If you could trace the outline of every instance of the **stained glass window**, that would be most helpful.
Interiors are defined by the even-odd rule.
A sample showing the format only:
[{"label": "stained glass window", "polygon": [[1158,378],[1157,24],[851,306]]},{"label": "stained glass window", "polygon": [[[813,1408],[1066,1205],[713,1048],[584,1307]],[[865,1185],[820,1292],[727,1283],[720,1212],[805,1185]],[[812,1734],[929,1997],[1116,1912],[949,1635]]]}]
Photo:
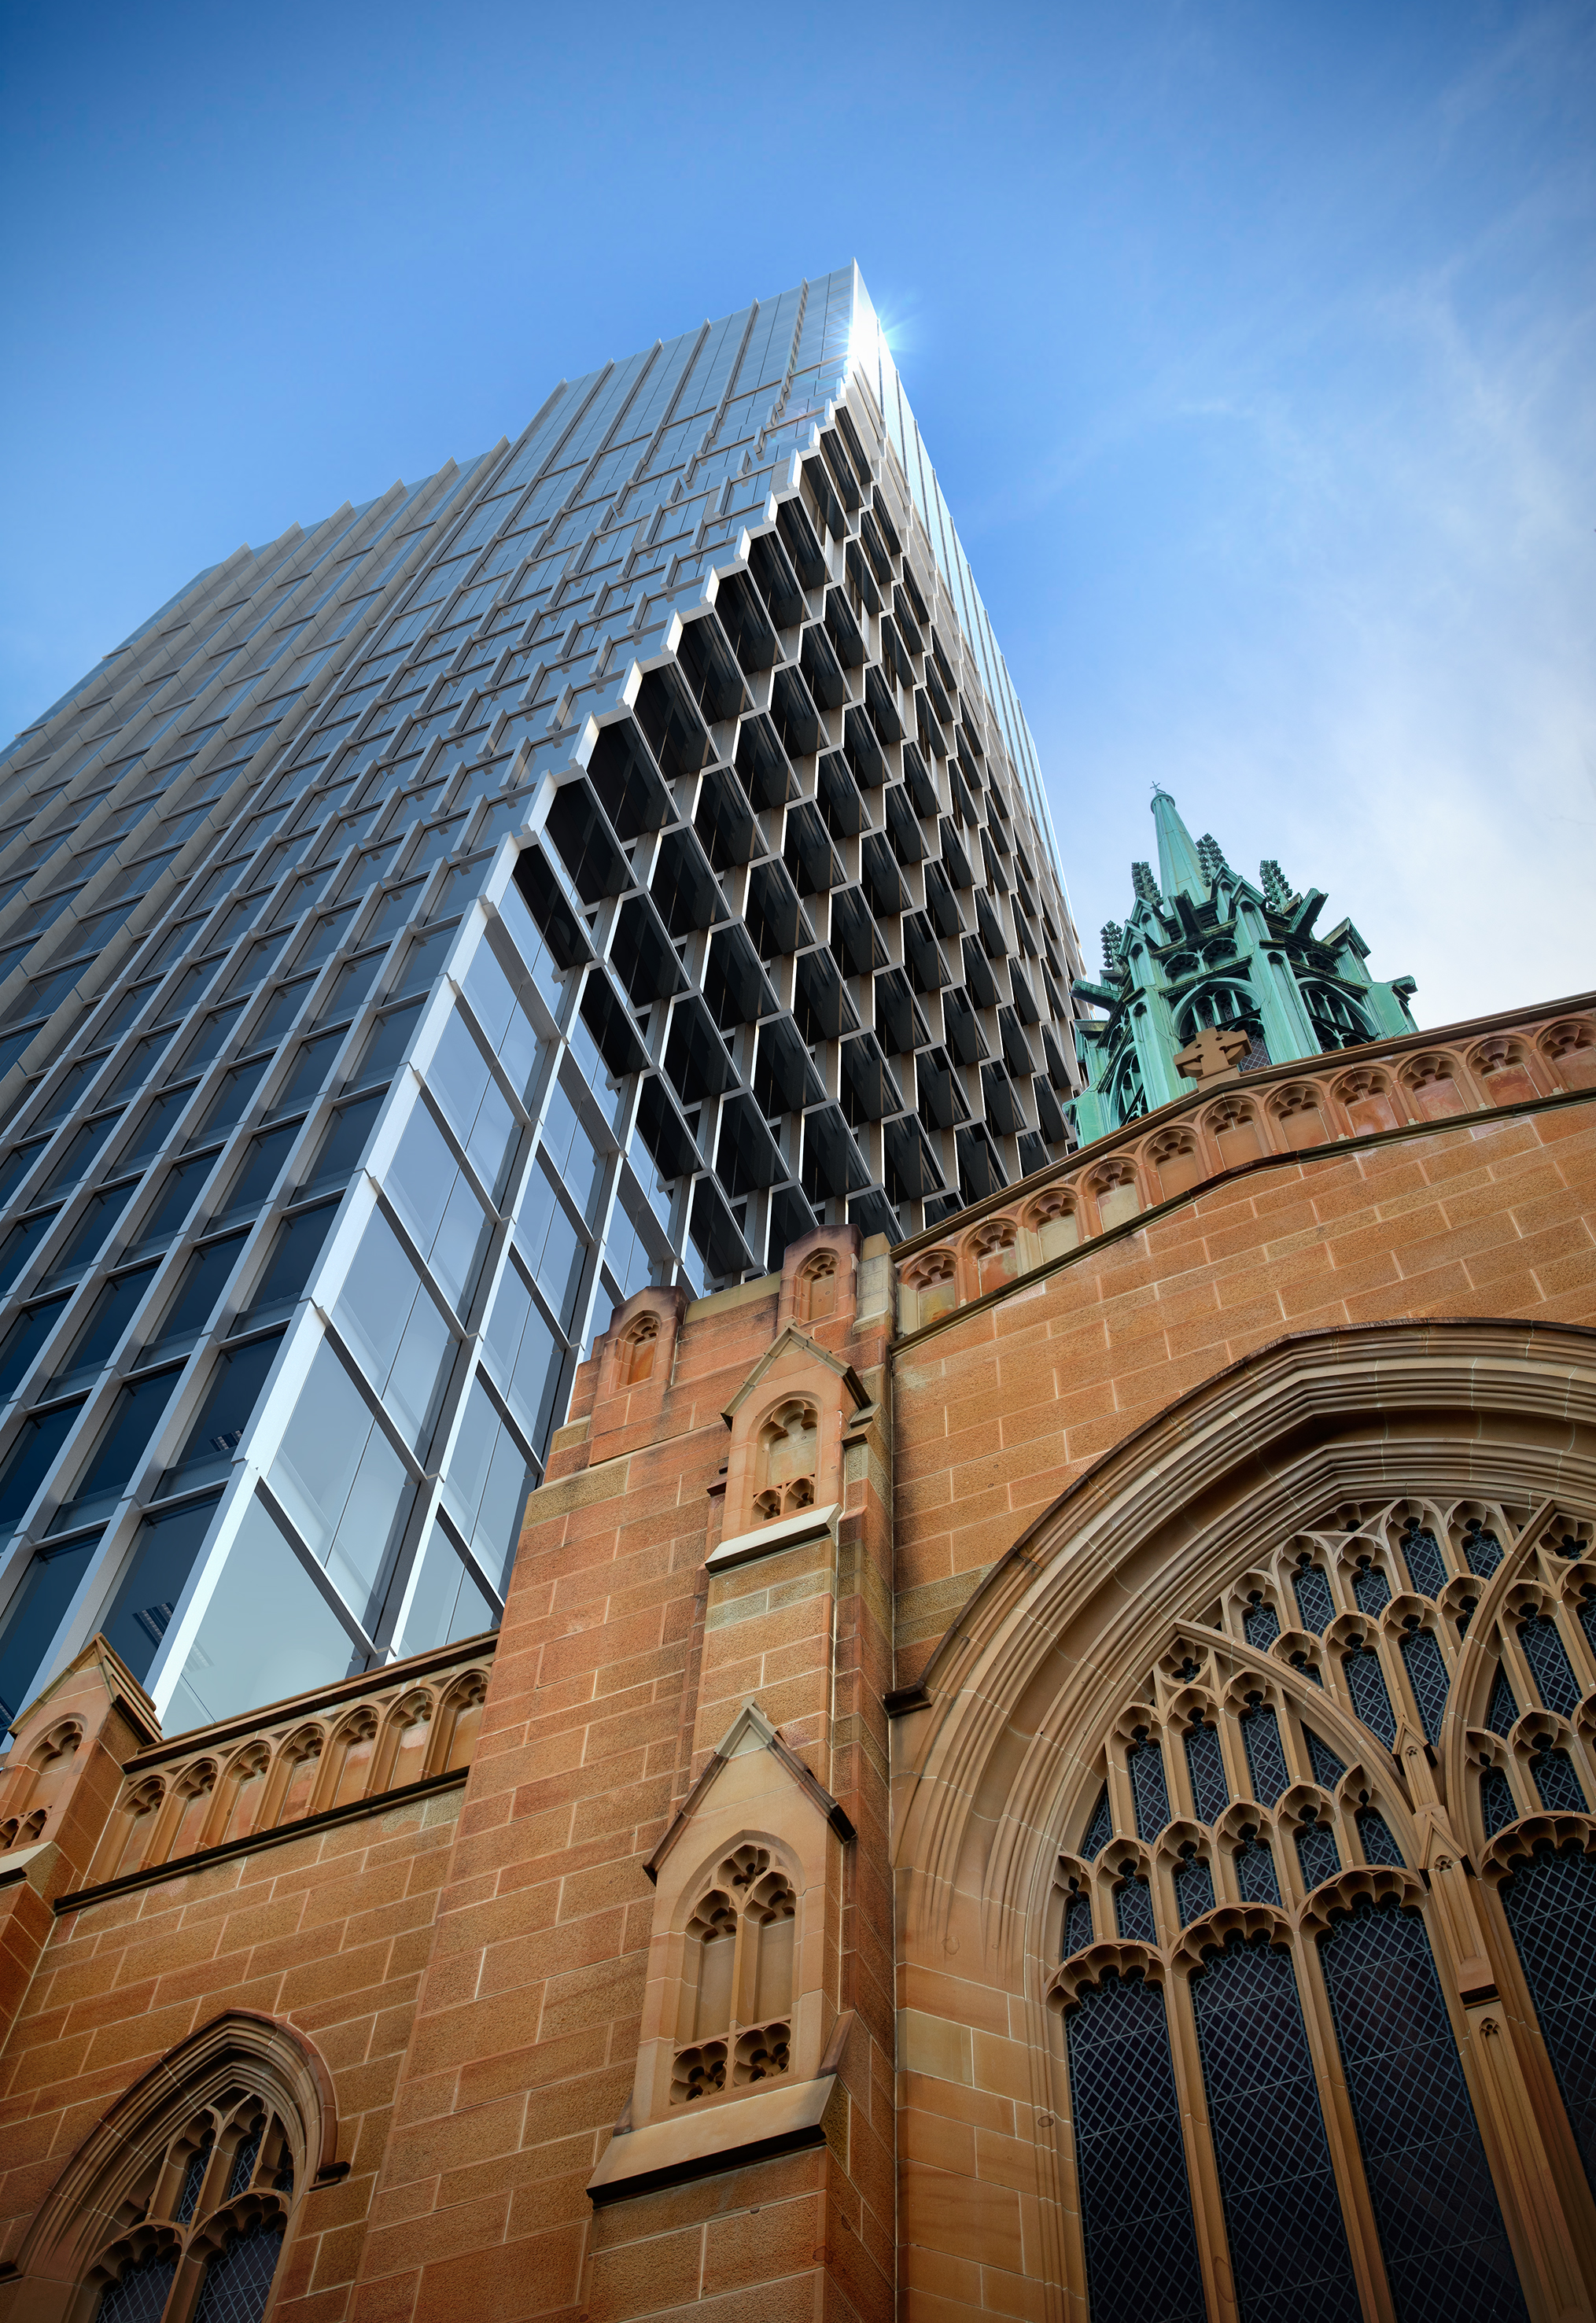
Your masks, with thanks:
[{"label": "stained glass window", "polygon": [[1243,1902],[1280,1905],[1281,1898],[1271,1851],[1267,1844],[1255,1835],[1237,1849],[1234,1859],[1239,1895]]},{"label": "stained glass window", "polygon": [[1344,1764],[1312,1730],[1305,1727],[1303,1731],[1315,1779],[1325,1788],[1333,1790],[1345,1772]]},{"label": "stained glass window", "polygon": [[1333,1831],[1327,1825],[1309,1816],[1298,1828],[1296,1841],[1304,1887],[1307,1891],[1337,1874],[1342,1867]]},{"label": "stained glass window", "polygon": [[1404,1665],[1426,1739],[1433,1744],[1439,1740],[1449,1689],[1449,1677],[1437,1639],[1427,1630],[1413,1629],[1403,1635],[1400,1648]]},{"label": "stained glass window", "polygon": [[1481,1803],[1485,1832],[1488,1838],[1518,1819],[1518,1810],[1508,1776],[1501,1768],[1492,1765],[1483,1770],[1481,1786]]},{"label": "stained glass window", "polygon": [[1370,1564],[1362,1565],[1353,1578],[1353,1590],[1354,1598],[1361,1611],[1371,1617],[1378,1616],[1390,1601],[1391,1592],[1384,1572]]},{"label": "stained glass window", "polygon": [[1237,1935],[1192,1979],[1191,1987],[1206,2098],[1238,2306],[1244,2317],[1312,2318],[1312,2323],[1358,2323],[1362,2313],[1290,1958],[1261,1940],[1244,1945]]},{"label": "stained glass window", "polygon": [[1390,1749],[1395,1745],[1395,1721],[1377,1652],[1364,1647],[1344,1656],[1344,1669],[1354,1708],[1361,1720]]},{"label": "stained glass window", "polygon": [[231,2239],[224,2251],[208,2263],[194,2323],[261,2323],[282,2245],[273,2222],[263,2222],[245,2234]]},{"label": "stained glass window", "polygon": [[207,2133],[201,2145],[188,2158],[175,2217],[179,2224],[188,2224],[193,2218],[210,2158],[214,2141],[214,2135]]},{"label": "stained glass window", "polygon": [[1415,1589],[1423,1595],[1434,1598],[1445,1588],[1448,1577],[1444,1558],[1434,1533],[1427,1528],[1414,1526],[1403,1535],[1401,1547]]},{"label": "stained glass window", "polygon": [[1336,1923],[1319,1946],[1325,1978],[1395,2309],[1402,2323],[1527,2323],[1527,2312],[1423,1924],[1414,1912],[1365,1906]]},{"label": "stained glass window", "polygon": [[1383,1816],[1373,1807],[1364,1807],[1358,1812],[1355,1818],[1360,1841],[1365,1860],[1371,1865],[1388,1865],[1404,1868],[1404,1860],[1399,1848]]},{"label": "stained glass window", "polygon": [[1090,1902],[1084,1895],[1075,1894],[1070,1896],[1066,1905],[1062,1950],[1062,1956],[1066,1958],[1091,1944],[1094,1935],[1093,1921]]},{"label": "stained glass window", "polygon": [[1311,1565],[1298,1568],[1293,1575],[1293,1586],[1303,1626],[1316,1634],[1321,1634],[1335,1616],[1334,1602],[1327,1579],[1320,1569]]},{"label": "stained glass window", "polygon": [[1175,1887],[1180,1924],[1185,1927],[1215,1907],[1215,1894],[1211,1871],[1207,1864],[1193,1857],[1183,1862],[1175,1873]]},{"label": "stained glass window", "polygon": [[1479,1520],[1472,1518],[1467,1524],[1463,1546],[1464,1556],[1470,1570],[1481,1578],[1489,1578],[1501,1563],[1503,1553],[1500,1541],[1494,1532],[1483,1529]]},{"label": "stained glass window", "polygon": [[1585,1813],[1587,1806],[1585,1795],[1568,1754],[1564,1750],[1555,1749],[1543,1752],[1531,1761],[1531,1769],[1544,1804],[1548,1812]]},{"label": "stained glass window", "polygon": [[1520,1622],[1518,1634],[1545,1707],[1557,1714],[1569,1717],[1579,1704],[1580,1690],[1554,1620],[1544,1614]]},{"label": "stained glass window", "polygon": [[1275,1711],[1268,1704],[1257,1704],[1243,1714],[1240,1721],[1253,1795],[1261,1805],[1272,1806],[1289,1786],[1290,1780]]},{"label": "stained glass window", "polygon": [[1209,1825],[1215,1822],[1228,1804],[1229,1794],[1220,1740],[1215,1728],[1205,1722],[1194,1722],[1185,1736],[1185,1750],[1196,1811],[1199,1819]]},{"label": "stained glass window", "polygon": [[96,2312],[96,2323],[159,2323],[173,2284],[177,2264],[176,2258],[155,2254],[124,2271],[120,2279],[105,2287]]},{"label": "stained glass window", "polygon": [[1170,1819],[1166,1780],[1160,1749],[1157,1743],[1149,1740],[1137,1742],[1127,1754],[1135,1811],[1137,1835],[1145,1841],[1154,1839]]},{"label": "stained glass window", "polygon": [[1280,1621],[1273,1606],[1255,1593],[1243,1615],[1243,1631],[1248,1643],[1259,1651],[1266,1651],[1281,1632]]},{"label": "stained glass window", "polygon": [[1093,1861],[1114,1833],[1107,1789],[1105,1785],[1100,1793],[1087,1830],[1081,1841],[1080,1853],[1084,1859]]},{"label": "stained glass window", "polygon": [[1557,1853],[1545,1846],[1500,1888],[1501,1899],[1588,2179],[1596,2190],[1596,1859],[1573,1850]]},{"label": "stained glass window", "polygon": [[1506,1669],[1499,1666],[1490,1696],[1485,1722],[1487,1728],[1500,1736],[1506,1737],[1518,1719],[1518,1708]]},{"label": "stained glass window", "polygon": [[1124,1940],[1157,1943],[1157,1932],[1149,1884],[1144,1878],[1133,1877],[1123,1880],[1114,1891],[1117,1933]]},{"label": "stained glass window", "polygon": [[1186,2164],[1182,2126],[1162,1995],[1142,1979],[1108,1977],[1068,2013],[1067,2040],[1080,2204],[1092,2323],[1204,2323],[1206,2309]]}]

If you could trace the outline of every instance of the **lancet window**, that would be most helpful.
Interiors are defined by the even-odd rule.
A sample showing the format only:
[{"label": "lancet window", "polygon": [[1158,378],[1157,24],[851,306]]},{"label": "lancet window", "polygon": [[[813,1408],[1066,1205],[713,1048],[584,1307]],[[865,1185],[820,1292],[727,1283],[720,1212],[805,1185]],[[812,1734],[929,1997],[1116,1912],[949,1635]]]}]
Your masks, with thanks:
[{"label": "lancet window", "polygon": [[697,1899],[686,1924],[677,2039],[671,2088],[671,2104],[683,2107],[734,2090],[746,2095],[757,2086],[790,2070],[797,1901],[792,1881],[767,1848],[750,1842],[737,1847],[719,1866]]},{"label": "lancet window", "polygon": [[818,1415],[815,1405],[796,1399],[781,1405],[763,1424],[757,1440],[755,1513],[761,1523],[800,1511],[814,1505],[819,1448]]},{"label": "lancet window", "polygon": [[[1359,2282],[1377,2283],[1400,2323],[1459,2315],[1523,2323],[1528,2313],[1503,2214],[1515,2194],[1494,2181],[1456,2025],[1500,1960],[1522,1975],[1514,2022],[1538,2025],[1573,2142],[1596,2192],[1596,1560],[1586,1522],[1518,1504],[1403,1499],[1336,1508],[1238,1575],[1200,1621],[1183,1626],[1115,1713],[1065,1826],[1050,1942],[1088,2301],[1094,2318],[1149,2313],[1148,2240],[1168,2252],[1157,2310],[1178,2322],[1204,2315],[1202,2280],[1232,2281],[1240,2312],[1361,2316]],[[1482,1932],[1468,1941],[1438,1914],[1435,1881],[1463,1868]]]}]

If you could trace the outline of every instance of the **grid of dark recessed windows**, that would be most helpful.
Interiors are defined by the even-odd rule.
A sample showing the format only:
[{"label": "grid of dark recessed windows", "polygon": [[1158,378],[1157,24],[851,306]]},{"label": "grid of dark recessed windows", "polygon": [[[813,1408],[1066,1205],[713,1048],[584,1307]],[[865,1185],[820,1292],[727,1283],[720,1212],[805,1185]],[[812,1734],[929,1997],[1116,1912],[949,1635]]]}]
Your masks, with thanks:
[{"label": "grid of dark recessed windows", "polygon": [[1353,1577],[1353,1589],[1354,1599],[1362,1611],[1372,1617],[1378,1616],[1390,1600],[1391,1591],[1384,1572],[1366,1561],[1361,1564]]},{"label": "grid of dark recessed windows", "polygon": [[1378,1655],[1371,1648],[1362,1648],[1344,1654],[1342,1663],[1354,1708],[1365,1725],[1390,1749],[1395,1745],[1396,1722]]},{"label": "grid of dark recessed windows", "polygon": [[1357,1812],[1355,1819],[1360,1842],[1365,1860],[1371,1865],[1387,1865],[1403,1868],[1404,1859],[1399,1848],[1384,1818],[1376,1808],[1363,1807]]},{"label": "grid of dark recessed windows", "polygon": [[1147,1879],[1137,1875],[1123,1878],[1114,1892],[1117,1933],[1125,1940],[1157,1943],[1157,1930],[1150,1887]]},{"label": "grid of dark recessed windows", "polygon": [[1527,2311],[1423,1924],[1415,1912],[1365,1906],[1336,1920],[1318,1948],[1392,2299],[1399,2323],[1527,2323]]},{"label": "grid of dark recessed windows", "polygon": [[1267,1842],[1255,1835],[1237,1848],[1234,1859],[1238,1888],[1242,1901],[1280,1905],[1281,1898],[1271,1851]]},{"label": "grid of dark recessed windows", "polygon": [[1082,1894],[1072,1894],[1066,1902],[1062,1943],[1062,1956],[1066,1958],[1091,1943],[1094,1939],[1093,1915],[1089,1899]]},{"label": "grid of dark recessed windows", "polygon": [[1587,2176],[1596,2191],[1596,1858],[1575,1847],[1559,1852],[1543,1843],[1531,1862],[1516,1868],[1500,1891],[1503,1906]]},{"label": "grid of dark recessed windows", "polygon": [[1335,1606],[1328,1581],[1322,1569],[1310,1564],[1298,1568],[1292,1575],[1292,1584],[1303,1627],[1320,1636],[1335,1617]]},{"label": "grid of dark recessed windows", "polygon": [[1310,1811],[1304,1818],[1296,1833],[1296,1845],[1304,1887],[1309,1890],[1325,1880],[1335,1877],[1342,1868],[1333,1829]]},{"label": "grid of dark recessed windows", "polygon": [[1100,1792],[1081,1843],[1080,1852],[1086,1859],[1094,1860],[1114,1833],[1108,1792],[1105,1785]]},{"label": "grid of dark recessed windows", "polygon": [[1480,1520],[1470,1520],[1465,1529],[1463,1552],[1470,1571],[1481,1578],[1489,1578],[1501,1563],[1503,1553],[1500,1541],[1495,1533],[1483,1528]]},{"label": "grid of dark recessed windows", "polygon": [[1361,2309],[1291,1961],[1286,1952],[1233,1936],[1223,1951],[1205,1961],[1191,1986],[1206,2100],[1238,2306],[1244,2318],[1304,2318],[1304,2323],[1359,2323]]},{"label": "grid of dark recessed windows", "polygon": [[1482,1772],[1481,1785],[1481,1804],[1485,1832],[1488,1838],[1518,1819],[1518,1811],[1509,1779],[1505,1771],[1498,1766],[1490,1765]]},{"label": "grid of dark recessed windows", "polygon": [[1272,1605],[1259,1598],[1257,1602],[1250,1602],[1243,1614],[1243,1630],[1247,1642],[1259,1651],[1266,1651],[1281,1633],[1279,1617]]},{"label": "grid of dark recessed windows", "polygon": [[1415,1589],[1418,1593],[1433,1598],[1439,1595],[1448,1578],[1443,1556],[1433,1532],[1426,1528],[1417,1527],[1404,1532],[1401,1547]]},{"label": "grid of dark recessed windows", "polygon": [[1206,2306],[1187,2170],[1181,2112],[1174,2075],[1163,1995],[1144,1979],[1110,1976],[1078,1998],[1066,2016],[1068,2057],[1089,2300],[1094,2323],[1204,2323]]},{"label": "grid of dark recessed windows", "polygon": [[1504,1738],[1509,1733],[1519,1714],[1517,1700],[1505,1668],[1499,1667],[1493,1681],[1486,1714],[1485,1724],[1489,1730]]},{"label": "grid of dark recessed windows", "polygon": [[1169,1821],[1169,1798],[1160,1748],[1151,1740],[1134,1743],[1127,1754],[1138,1836],[1147,1841],[1156,1837]]},{"label": "grid of dark recessed windows", "polygon": [[1211,1869],[1207,1863],[1193,1855],[1183,1860],[1176,1870],[1174,1881],[1179,1915],[1182,1926],[1188,1925],[1215,1907],[1215,1892]]},{"label": "grid of dark recessed windows", "polygon": [[1543,1803],[1548,1812],[1584,1813],[1588,1807],[1584,1792],[1567,1752],[1558,1748],[1543,1751],[1531,1760],[1531,1770]]},{"label": "grid of dark recessed windows", "polygon": [[1344,1763],[1313,1730],[1304,1727],[1303,1731],[1314,1779],[1325,1788],[1333,1790],[1346,1770]]}]

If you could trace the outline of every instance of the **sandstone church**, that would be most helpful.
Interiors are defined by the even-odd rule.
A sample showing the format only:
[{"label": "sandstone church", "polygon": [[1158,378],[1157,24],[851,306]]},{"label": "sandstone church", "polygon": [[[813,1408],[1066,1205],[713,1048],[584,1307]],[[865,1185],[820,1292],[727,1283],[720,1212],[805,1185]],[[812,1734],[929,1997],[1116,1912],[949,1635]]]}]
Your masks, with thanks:
[{"label": "sandstone church", "polygon": [[1589,2323],[1596,2259],[1596,996],[1421,1032],[1401,983],[1371,986],[1349,922],[1325,937],[1275,863],[1243,879],[1160,797],[1157,853],[1085,999],[1076,1151],[903,1244],[821,1225],[769,1275],[701,1299],[644,1287],[595,1340],[527,1517],[500,1628],[170,1739],[138,1683],[100,1638],[21,1713],[0,1785],[0,2317],[19,2323]]}]

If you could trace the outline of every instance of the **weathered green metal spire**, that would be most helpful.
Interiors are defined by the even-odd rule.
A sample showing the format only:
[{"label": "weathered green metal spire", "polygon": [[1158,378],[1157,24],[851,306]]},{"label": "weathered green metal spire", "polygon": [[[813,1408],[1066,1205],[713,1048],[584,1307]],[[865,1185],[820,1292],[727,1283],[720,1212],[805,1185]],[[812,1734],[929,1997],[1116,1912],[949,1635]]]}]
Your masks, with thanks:
[{"label": "weathered green metal spire", "polygon": [[1160,889],[1166,897],[1181,893],[1199,902],[1206,898],[1208,884],[1199,859],[1197,849],[1180,817],[1173,796],[1160,787],[1154,787],[1152,811],[1157,836]]},{"label": "weathered green metal spire", "polygon": [[[1152,801],[1160,876],[1144,862],[1133,865],[1133,904],[1126,923],[1105,927],[1102,981],[1077,980],[1074,995],[1096,1013],[1077,1020],[1077,1044],[1087,1084],[1070,1109],[1082,1144],[1193,1090],[1197,1076],[1181,1070],[1192,1043],[1207,1030],[1224,1037],[1223,1051],[1238,1056],[1241,1071],[1359,1045],[1416,1029],[1406,1001],[1416,987],[1411,977],[1375,983],[1363,967],[1369,949],[1349,919],[1320,936],[1315,926],[1325,899],[1322,891],[1294,892],[1274,858],[1261,863],[1258,886],[1235,875],[1211,833],[1194,842],[1170,794],[1160,786]],[[1219,1052],[1212,1040],[1203,1045],[1210,1064]]]}]

